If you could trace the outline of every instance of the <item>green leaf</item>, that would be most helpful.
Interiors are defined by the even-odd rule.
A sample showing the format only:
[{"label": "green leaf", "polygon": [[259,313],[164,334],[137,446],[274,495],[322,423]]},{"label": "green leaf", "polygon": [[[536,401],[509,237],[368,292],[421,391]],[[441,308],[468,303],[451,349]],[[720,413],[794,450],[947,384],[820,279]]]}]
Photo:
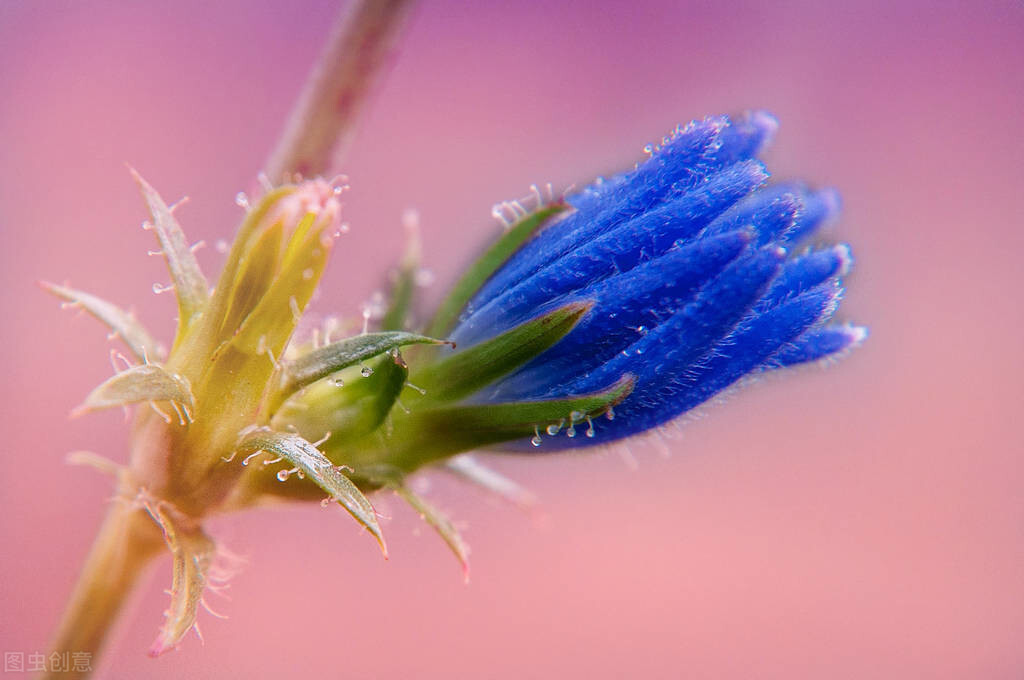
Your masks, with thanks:
[{"label": "green leaf", "polygon": [[427,366],[413,375],[412,382],[426,391],[426,398],[434,401],[447,401],[459,399],[511,372],[548,349],[566,335],[593,306],[588,302],[573,302],[524,323],[490,340],[482,342]]},{"label": "green leaf", "polygon": [[194,316],[202,310],[209,296],[209,286],[204,276],[179,224],[162,198],[134,169],[129,169],[140,188],[144,200],[152,217],[152,223],[172,277],[178,303],[181,322],[181,327],[187,326]]},{"label": "green leaf", "polygon": [[313,350],[290,362],[283,364],[276,398],[271,401],[278,404],[283,398],[312,383],[340,370],[357,364],[380,354],[399,347],[415,344],[443,344],[443,341],[417,334],[399,331],[370,333],[346,339]]},{"label": "green leaf", "polygon": [[442,336],[451,331],[460,312],[476,292],[509,258],[525,242],[549,219],[569,208],[564,202],[548,205],[528,215],[513,225],[476,261],[456,284],[440,306],[426,333],[433,336]]},{"label": "green leaf", "polygon": [[[267,428],[256,428],[243,433],[235,453],[247,456],[263,451],[285,459],[296,467],[294,471],[309,478],[324,490],[374,536],[386,558],[387,550],[374,508],[370,502],[348,477],[311,443],[298,435],[275,432]],[[289,473],[293,471],[285,470],[278,473],[278,479],[287,479],[287,474],[281,476],[282,472]]]},{"label": "green leaf", "polygon": [[215,543],[197,526],[185,521],[163,504],[147,504],[147,509],[163,530],[164,538],[173,556],[173,575],[170,606],[165,613],[165,622],[150,651],[150,656],[157,656],[175,647],[189,630],[195,626],[198,610],[216,549]]},{"label": "green leaf", "polygon": [[187,380],[182,376],[170,373],[158,365],[146,364],[129,368],[113,376],[92,391],[83,404],[75,409],[74,415],[96,410],[142,402],[169,401],[185,410],[180,415],[181,424],[186,420],[191,421],[191,415],[195,409],[193,396]]},{"label": "green leaf", "polygon": [[158,345],[148,332],[132,315],[109,302],[88,293],[46,282],[39,282],[44,289],[74,306],[80,307],[110,328],[127,346],[137,359],[144,362],[154,358],[159,358]]}]

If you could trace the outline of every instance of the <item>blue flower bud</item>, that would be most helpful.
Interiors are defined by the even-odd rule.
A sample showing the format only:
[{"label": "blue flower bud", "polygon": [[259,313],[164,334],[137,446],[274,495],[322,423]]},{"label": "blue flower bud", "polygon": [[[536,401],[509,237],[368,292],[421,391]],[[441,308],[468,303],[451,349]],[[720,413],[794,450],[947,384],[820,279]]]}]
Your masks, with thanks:
[{"label": "blue flower bud", "polygon": [[[604,390],[629,374],[636,379],[631,392],[615,409],[615,419],[596,423],[589,437],[547,436],[539,451],[606,443],[656,427],[701,404],[741,378],[767,370],[831,357],[863,341],[867,332],[860,327],[827,325],[837,308],[852,259],[846,244],[808,250],[796,256],[791,251],[839,211],[839,198],[832,190],[814,191],[797,182],[763,186],[769,174],[755,156],[771,138],[778,124],[770,114],[756,111],[734,122],[723,116],[692,123],[678,130],[633,171],[596,183],[566,200],[573,210],[556,219],[520,247],[478,290],[464,309],[451,336],[461,351],[568,304],[585,302],[590,307],[573,328],[555,344],[471,398],[476,405],[563,399]],[[536,451],[536,440],[512,444]]]}]

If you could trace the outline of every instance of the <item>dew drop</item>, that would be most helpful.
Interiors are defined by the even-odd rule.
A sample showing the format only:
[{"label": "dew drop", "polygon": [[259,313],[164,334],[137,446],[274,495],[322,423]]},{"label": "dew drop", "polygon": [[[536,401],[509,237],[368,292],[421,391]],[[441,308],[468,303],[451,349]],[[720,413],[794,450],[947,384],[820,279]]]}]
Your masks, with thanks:
[{"label": "dew drop", "polygon": [[643,152],[648,154],[652,154],[654,150],[654,148],[652,144],[648,143],[643,148]]},{"label": "dew drop", "polygon": [[287,481],[291,474],[289,470],[279,470],[276,475],[277,479],[282,482]]},{"label": "dew drop", "polygon": [[556,435],[561,429],[564,424],[564,418],[557,424],[551,424],[547,426],[546,430],[547,434],[552,435]]},{"label": "dew drop", "polygon": [[576,435],[576,430],[574,426],[575,425],[570,424],[570,425],[566,430],[566,436],[570,438],[574,438]]},{"label": "dew drop", "polygon": [[614,411],[612,407],[609,407],[606,412],[605,415],[607,420],[611,421],[615,419],[615,415]]},{"label": "dew drop", "polygon": [[530,440],[531,444],[535,447],[539,447],[542,443],[542,439],[540,435],[539,430],[536,425],[534,428],[535,435]]},{"label": "dew drop", "polygon": [[225,254],[228,252],[229,248],[228,242],[224,239],[218,239],[215,243],[215,248],[217,252],[221,254]]},{"label": "dew drop", "polygon": [[242,208],[246,210],[250,210],[250,203],[247,194],[243,191],[239,191],[235,196],[234,200],[237,205]]},{"label": "dew drop", "polygon": [[327,506],[330,505],[334,498],[328,497],[324,499],[320,501],[320,506],[323,508],[329,507]]},{"label": "dew drop", "polygon": [[332,384],[337,387],[344,387],[344,381],[341,377],[337,377],[332,379]]},{"label": "dew drop", "polygon": [[370,377],[373,373],[373,369],[369,367],[365,366],[360,369],[360,373],[362,377]]},{"label": "dew drop", "polygon": [[587,418],[588,428],[585,434],[586,438],[593,438],[597,435],[592,421],[589,415]]},{"label": "dew drop", "polygon": [[584,414],[579,411],[572,411],[570,414],[570,422],[578,422],[584,419]]}]

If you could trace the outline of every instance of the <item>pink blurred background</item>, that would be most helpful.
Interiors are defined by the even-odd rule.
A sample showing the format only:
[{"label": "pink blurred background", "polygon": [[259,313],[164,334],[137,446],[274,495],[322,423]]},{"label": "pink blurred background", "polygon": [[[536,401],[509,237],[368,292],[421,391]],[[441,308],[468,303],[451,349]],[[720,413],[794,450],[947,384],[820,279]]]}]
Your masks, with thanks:
[{"label": "pink blurred background", "polygon": [[[1024,144],[1024,10],[1019,2],[547,2],[479,3],[438,0],[418,7],[391,71],[367,111],[344,170],[352,179],[346,210],[353,231],[339,243],[317,310],[356,315],[402,246],[401,212],[419,209],[437,296],[472,253],[497,231],[489,206],[547,180],[561,188],[630,166],[647,143],[690,118],[763,106],[778,114],[783,127],[767,159],[774,174],[840,187],[846,212],[828,237],[850,241],[858,260],[840,316],[872,327],[869,343],[835,367],[774,376],[706,410],[665,448],[649,441],[630,443],[636,470],[618,452],[492,461],[542,497],[540,520],[442,477],[432,476],[429,496],[458,520],[474,550],[469,586],[441,542],[395,499],[380,498],[392,555],[387,563],[345,514],[313,505],[227,517],[216,521],[215,534],[249,561],[219,607],[231,620],[201,616],[206,646],[189,637],[177,652],[154,661],[144,655],[161,621],[171,574],[162,561],[125,617],[103,678],[434,677],[541,678],[1020,678],[1024,671],[1024,442],[1019,419],[1024,400],[1024,311],[1018,292],[1024,227],[1019,170]],[[110,370],[105,332],[90,318],[64,311],[34,285],[37,279],[65,281],[135,309],[153,330],[168,338],[174,303],[150,288],[168,280],[140,223],[146,215],[124,165],[130,162],[169,199],[192,197],[179,215],[192,239],[228,239],[241,214],[232,197],[252,184],[324,39],[336,5],[325,0],[145,3],[3,0],[0,7],[0,313],[3,332],[0,649],[43,652],[112,489],[108,478],[64,463],[64,453],[83,448],[125,461],[126,430],[119,412],[69,421],[67,414]],[[212,272],[223,258],[210,246],[200,260]]]}]

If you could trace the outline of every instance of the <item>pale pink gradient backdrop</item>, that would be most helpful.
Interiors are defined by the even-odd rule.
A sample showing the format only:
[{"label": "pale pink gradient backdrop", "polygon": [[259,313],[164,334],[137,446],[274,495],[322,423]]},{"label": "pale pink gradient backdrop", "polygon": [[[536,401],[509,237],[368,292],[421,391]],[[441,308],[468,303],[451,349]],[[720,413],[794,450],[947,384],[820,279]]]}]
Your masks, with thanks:
[{"label": "pale pink gradient backdrop", "polygon": [[[1019,678],[1024,671],[1024,361],[1021,299],[1024,11],[1020,2],[714,2],[437,2],[420,5],[393,68],[368,111],[344,171],[352,177],[346,210],[353,231],[340,243],[317,309],[355,314],[401,246],[400,214],[406,206],[419,209],[437,293],[496,229],[488,213],[495,200],[527,194],[530,182],[581,183],[635,163],[644,144],[691,118],[764,106],[779,115],[783,127],[767,159],[778,177],[802,177],[841,188],[846,212],[829,237],[850,241],[858,260],[840,316],[872,327],[867,345],[831,370],[808,369],[765,380],[687,424],[664,458],[653,443],[631,443],[635,471],[617,453],[495,460],[543,498],[541,519],[531,518],[441,477],[429,495],[463,524],[474,550],[472,583],[466,587],[443,545],[395,500],[381,499],[392,556],[387,563],[344,513],[312,506],[221,518],[215,533],[250,563],[233,581],[226,622],[202,615],[206,646],[193,639],[156,662],[144,656],[166,604],[167,563],[144,586],[115,643],[110,678],[437,677],[538,678]],[[4,2],[0,6],[0,313],[2,319],[0,649],[42,652],[111,492],[110,482],[91,470],[64,465],[65,452],[85,448],[124,461],[126,432],[119,412],[69,421],[67,412],[109,372],[105,334],[90,318],[62,311],[34,285],[39,278],[68,282],[133,307],[158,333],[169,335],[173,303],[149,289],[168,280],[139,225],[145,215],[123,164],[133,164],[169,198],[192,197],[179,216],[194,239],[228,238],[240,215],[232,196],[252,184],[335,14],[333,2]],[[208,247],[201,262],[214,271],[222,258]]]}]

